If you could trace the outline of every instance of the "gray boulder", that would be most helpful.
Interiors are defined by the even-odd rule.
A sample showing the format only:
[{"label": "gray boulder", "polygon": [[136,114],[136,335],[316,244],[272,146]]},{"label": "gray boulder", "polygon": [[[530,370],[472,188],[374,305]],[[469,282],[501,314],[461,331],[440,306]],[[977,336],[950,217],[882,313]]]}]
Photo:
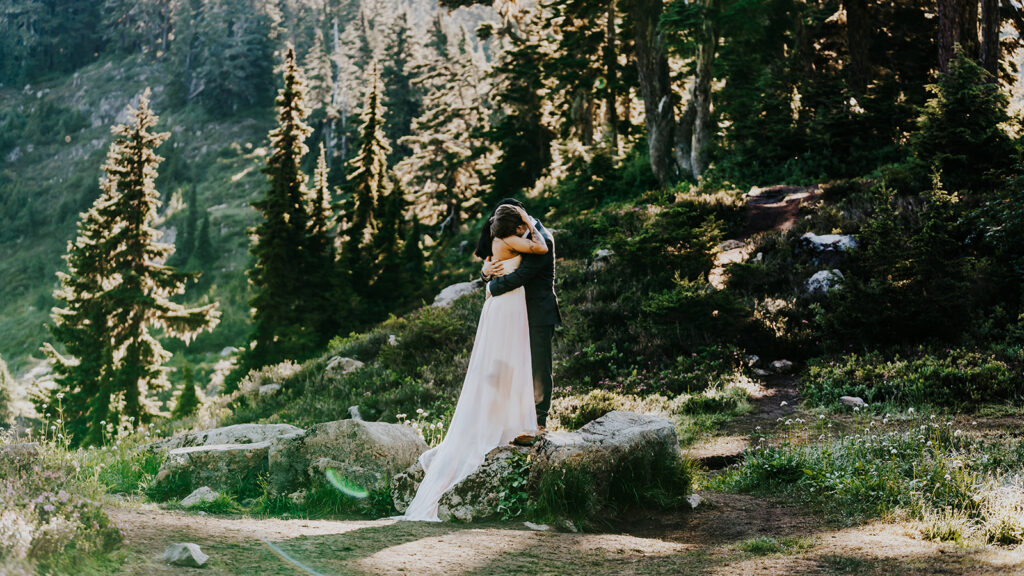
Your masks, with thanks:
[{"label": "gray boulder", "polygon": [[857,241],[853,236],[849,235],[835,234],[819,235],[809,232],[801,236],[801,244],[806,248],[815,252],[844,252],[850,249],[857,247]]},{"label": "gray boulder", "polygon": [[[499,514],[498,508],[505,479],[515,471],[515,458],[519,455],[529,454],[530,448],[506,445],[497,447],[487,454],[481,466],[441,496],[438,507],[438,518],[443,521],[456,520],[467,522],[493,517]],[[394,478],[391,485],[391,493],[397,510],[402,513],[406,512],[425,474],[418,460],[410,469]]]},{"label": "gray boulder", "polygon": [[266,473],[268,466],[269,441],[250,444],[225,444],[179,448],[170,451],[154,481],[158,485],[183,476],[188,479],[190,486],[208,486],[221,491],[236,490],[240,487],[257,485],[260,475]]},{"label": "gray boulder", "polygon": [[621,461],[640,452],[661,452],[678,455],[680,451],[674,423],[666,419],[623,411],[612,411],[584,426],[575,432],[552,432],[545,435],[534,447],[532,458],[531,478],[535,478],[549,468],[562,464],[571,459],[576,459],[587,462],[598,472],[605,471],[612,473]]},{"label": "gray boulder", "polygon": [[194,491],[188,496],[181,500],[180,505],[184,508],[190,508],[203,503],[215,501],[216,499],[220,497],[220,494],[206,486],[202,486]]},{"label": "gray boulder", "polygon": [[805,288],[810,295],[823,295],[840,286],[840,285],[845,278],[841,271],[837,269],[831,270],[822,270],[817,272],[808,279],[805,284]]},{"label": "gray boulder", "polygon": [[344,375],[364,367],[364,363],[358,360],[350,358],[338,356],[333,356],[328,362],[326,366],[326,371],[333,376]]},{"label": "gray boulder", "polygon": [[846,406],[859,408],[868,406],[868,404],[860,397],[843,396],[839,398],[840,403]]},{"label": "gray boulder", "polygon": [[143,446],[151,451],[168,452],[175,449],[181,448],[230,444],[250,444],[266,442],[279,437],[300,434],[304,431],[300,428],[286,424],[240,424],[236,425],[181,434]]},{"label": "gray boulder", "polygon": [[437,307],[450,308],[455,301],[464,296],[480,293],[484,286],[483,280],[478,279],[475,280],[451,285],[445,288],[436,296],[432,306]]},{"label": "gray boulder", "polygon": [[193,543],[176,543],[167,547],[164,553],[164,559],[167,563],[178,566],[199,568],[206,564],[210,556],[203,553],[198,545]]},{"label": "gray boulder", "polygon": [[785,359],[775,360],[770,365],[772,372],[779,374],[783,374],[787,373],[792,372],[794,366],[792,362]]},{"label": "gray boulder", "polygon": [[358,420],[342,420],[314,425],[305,434],[279,438],[271,443],[268,457],[270,489],[276,493],[290,493],[309,484],[312,479],[323,475],[329,467],[370,491],[383,487],[387,479],[409,468],[427,448],[426,442],[408,425]]}]

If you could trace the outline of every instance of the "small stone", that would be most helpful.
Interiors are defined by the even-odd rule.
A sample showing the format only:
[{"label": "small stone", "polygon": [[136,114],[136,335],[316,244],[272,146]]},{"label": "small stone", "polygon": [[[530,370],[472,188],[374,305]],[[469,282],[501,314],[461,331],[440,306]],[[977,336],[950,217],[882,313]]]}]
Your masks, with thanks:
[{"label": "small stone", "polygon": [[687,501],[691,507],[691,509],[695,509],[702,503],[703,499],[699,494],[691,494],[687,497]]},{"label": "small stone", "polygon": [[358,405],[348,407],[348,412],[352,420],[363,420],[363,419],[360,413]]},{"label": "small stone", "polygon": [[843,396],[839,398],[839,402],[845,405],[851,407],[867,407],[868,405],[862,398],[858,397],[847,396]]},{"label": "small stone", "polygon": [[523,524],[528,528],[535,531],[546,531],[550,530],[550,526],[543,524],[535,524],[531,522],[527,521]]},{"label": "small stone", "polygon": [[776,373],[782,374],[791,372],[793,369],[793,364],[790,360],[781,359],[771,362],[771,369]]},{"label": "small stone", "polygon": [[572,520],[565,519],[563,522],[563,527],[570,532],[574,533],[578,533],[579,529],[576,525]]},{"label": "small stone", "polygon": [[772,374],[768,371],[760,368],[753,368],[752,372],[755,376],[762,377],[766,377],[771,375]]},{"label": "small stone", "polygon": [[751,354],[753,355],[747,355],[745,359],[748,366],[756,366],[760,361],[760,356]]},{"label": "small stone", "polygon": [[185,498],[181,500],[180,505],[184,508],[190,508],[206,502],[211,502],[220,497],[219,493],[206,486],[202,486],[194,491]]},{"label": "small stone", "polygon": [[198,545],[193,543],[179,543],[168,546],[164,553],[164,559],[167,563],[178,566],[191,567],[202,567],[208,561],[209,556],[203,553]]},{"label": "small stone", "polygon": [[819,235],[809,232],[801,236],[801,242],[807,247],[812,250],[820,252],[833,251],[844,252],[852,248],[857,248],[857,241],[853,236],[849,235],[835,234]]}]

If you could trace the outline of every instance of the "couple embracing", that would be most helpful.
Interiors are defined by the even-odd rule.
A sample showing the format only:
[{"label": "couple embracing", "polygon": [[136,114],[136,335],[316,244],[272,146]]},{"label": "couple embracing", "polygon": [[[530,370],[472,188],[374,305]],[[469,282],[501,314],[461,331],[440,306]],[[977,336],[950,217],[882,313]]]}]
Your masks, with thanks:
[{"label": "couple embracing", "polygon": [[479,467],[489,450],[511,441],[527,445],[543,433],[550,404],[552,387],[552,360],[551,343],[555,327],[561,320],[554,289],[554,240],[540,222],[528,215],[519,200],[507,199],[500,202],[484,227],[475,254],[484,259],[482,274],[487,284],[487,296],[481,315],[467,372],[453,418],[442,443],[419,457],[425,474],[402,520],[438,521],[438,502],[444,493]]}]

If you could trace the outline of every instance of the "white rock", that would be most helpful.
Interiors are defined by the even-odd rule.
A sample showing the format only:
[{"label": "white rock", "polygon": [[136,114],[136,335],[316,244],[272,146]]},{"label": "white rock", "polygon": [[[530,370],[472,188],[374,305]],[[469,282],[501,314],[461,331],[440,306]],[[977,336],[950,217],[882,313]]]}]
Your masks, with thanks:
[{"label": "white rock", "polygon": [[327,373],[328,372],[335,375],[344,375],[364,367],[364,363],[356,359],[338,356],[333,356],[328,362],[326,366]]},{"label": "white rock", "polygon": [[450,307],[455,301],[464,296],[478,293],[484,288],[484,284],[482,280],[477,279],[470,282],[465,282],[451,285],[445,288],[436,296],[432,306],[446,308]]},{"label": "white rock", "polygon": [[695,509],[703,502],[703,498],[698,494],[691,494],[687,497],[687,501],[691,507],[691,509]]},{"label": "white rock", "polygon": [[546,531],[550,530],[550,526],[543,524],[537,524],[527,521],[525,521],[523,525],[532,530],[537,531]]},{"label": "white rock", "polygon": [[851,407],[867,407],[868,405],[862,398],[858,397],[847,396],[843,396],[839,398],[839,402],[845,405]]},{"label": "white rock", "polygon": [[753,368],[752,372],[755,376],[762,377],[766,377],[771,375],[772,374],[768,371],[760,368]]},{"label": "white rock", "polygon": [[351,419],[356,420],[363,420],[357,405],[348,407],[348,412]]},{"label": "white rock", "polygon": [[273,395],[281,389],[281,385],[277,384],[267,384],[259,387],[259,396],[266,396]]},{"label": "white rock", "polygon": [[198,545],[193,543],[179,543],[168,546],[164,553],[164,560],[170,564],[178,566],[191,567],[202,567],[208,561],[209,556],[203,553]]},{"label": "white rock", "polygon": [[776,373],[787,373],[792,371],[793,367],[793,363],[789,360],[781,359],[772,362],[770,366],[772,370]]},{"label": "white rock", "polygon": [[819,235],[809,232],[801,236],[801,242],[807,247],[818,252],[836,251],[841,252],[857,247],[857,241],[853,236],[837,234]]},{"label": "white rock", "polygon": [[716,246],[715,251],[718,252],[724,252],[738,249],[743,248],[747,245],[742,241],[734,239],[730,239],[724,241]]},{"label": "white rock", "polygon": [[609,249],[600,249],[595,252],[594,259],[596,261],[604,260],[609,259],[615,254],[613,250]]},{"label": "white rock", "polygon": [[816,295],[824,294],[838,287],[845,278],[841,271],[837,269],[831,270],[822,270],[817,272],[808,279],[805,284],[805,288],[809,294]]},{"label": "white rock", "polygon": [[190,508],[198,505],[202,503],[211,502],[220,497],[219,493],[206,486],[202,486],[194,491],[188,496],[181,500],[180,505],[185,508]]}]

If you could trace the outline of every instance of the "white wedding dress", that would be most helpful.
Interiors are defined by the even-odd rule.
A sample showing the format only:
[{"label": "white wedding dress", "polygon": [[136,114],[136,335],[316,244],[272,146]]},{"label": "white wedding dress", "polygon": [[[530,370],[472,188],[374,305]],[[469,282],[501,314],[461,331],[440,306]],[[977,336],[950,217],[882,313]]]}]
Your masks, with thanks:
[{"label": "white wedding dress", "polygon": [[[504,294],[488,298],[483,307],[466,376],[450,426],[441,444],[422,454],[419,460],[426,474],[404,516],[397,517],[404,520],[438,521],[438,503],[444,493],[479,467],[487,453],[496,447],[508,443],[521,433],[537,431],[532,376],[528,321],[524,289],[520,287]],[[522,258],[517,255],[506,267],[513,263],[517,268]]]}]

